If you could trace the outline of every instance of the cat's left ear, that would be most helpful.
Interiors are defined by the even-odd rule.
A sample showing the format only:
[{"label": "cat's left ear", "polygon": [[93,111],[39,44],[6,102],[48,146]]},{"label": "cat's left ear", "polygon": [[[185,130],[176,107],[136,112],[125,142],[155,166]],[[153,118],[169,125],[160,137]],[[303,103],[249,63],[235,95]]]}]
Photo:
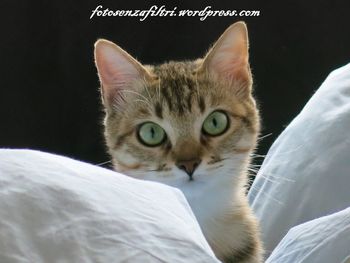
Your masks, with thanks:
[{"label": "cat's left ear", "polygon": [[244,22],[237,22],[229,27],[220,37],[205,57],[201,65],[200,70],[215,76],[221,79],[225,79],[232,83],[239,80],[242,84],[247,85],[249,90],[252,83],[252,79],[249,65],[248,42],[248,37],[247,28]]}]

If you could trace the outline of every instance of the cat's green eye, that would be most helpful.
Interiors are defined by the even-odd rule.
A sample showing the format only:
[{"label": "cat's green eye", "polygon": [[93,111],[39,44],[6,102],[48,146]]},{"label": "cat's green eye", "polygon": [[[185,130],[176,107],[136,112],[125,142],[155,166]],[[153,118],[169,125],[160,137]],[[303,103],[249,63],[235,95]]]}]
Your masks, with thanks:
[{"label": "cat's green eye", "polygon": [[202,129],[205,134],[212,136],[217,136],[222,134],[227,130],[229,123],[227,115],[224,112],[220,111],[214,111],[206,118],[203,124]]},{"label": "cat's green eye", "polygon": [[141,142],[147,146],[157,146],[163,143],[166,137],[166,133],[165,133],[164,129],[155,123],[151,122],[147,122],[140,125],[138,132],[138,137]]}]

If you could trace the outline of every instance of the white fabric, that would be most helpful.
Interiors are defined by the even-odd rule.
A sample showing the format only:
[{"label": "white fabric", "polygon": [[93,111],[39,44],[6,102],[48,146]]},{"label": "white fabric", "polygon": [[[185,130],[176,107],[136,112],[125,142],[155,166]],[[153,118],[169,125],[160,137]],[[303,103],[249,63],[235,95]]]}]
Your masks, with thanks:
[{"label": "white fabric", "polygon": [[267,263],[296,263],[300,262],[307,263],[317,263],[321,262],[334,263],[342,263],[349,262],[350,256],[350,208],[334,214],[310,221],[292,228],[273,252],[266,262]]},{"label": "white fabric", "polygon": [[[265,160],[249,193],[250,202],[256,214],[261,221],[262,235],[268,255],[292,227],[311,220],[340,211],[350,206],[350,64],[332,72],[300,113],[289,125],[274,143]],[[320,259],[312,262],[322,263],[337,262]],[[329,258],[337,256],[335,249]],[[282,261],[296,263],[301,261]],[[320,237],[327,238],[320,232]],[[347,244],[349,249],[350,255],[350,244]]]},{"label": "white fabric", "polygon": [[0,263],[27,262],[44,263],[67,262],[151,262],[218,262],[202,234],[186,200],[179,190],[153,182],[141,181],[101,168],[63,157],[35,151],[21,150],[0,150]]}]

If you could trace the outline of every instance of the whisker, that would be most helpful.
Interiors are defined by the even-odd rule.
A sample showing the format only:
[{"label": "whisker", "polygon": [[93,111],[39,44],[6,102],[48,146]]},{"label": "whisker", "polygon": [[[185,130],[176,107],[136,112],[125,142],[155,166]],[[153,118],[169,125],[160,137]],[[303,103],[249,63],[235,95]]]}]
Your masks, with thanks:
[{"label": "whisker", "polygon": [[142,171],[149,172],[155,172],[168,171],[164,169],[150,169],[148,170],[144,170]]},{"label": "whisker", "polygon": [[102,166],[106,164],[112,163],[112,161],[110,160],[100,163],[94,165],[98,166]]},{"label": "whisker", "polygon": [[279,181],[275,179],[275,181],[272,177],[272,179],[264,176],[262,176],[266,181],[276,184],[280,184],[280,181]]},{"label": "whisker", "polygon": [[303,147],[305,145],[300,144],[302,145],[297,146],[293,149],[288,150],[284,152],[279,152],[278,155],[279,156],[288,154],[293,153],[297,151]]},{"label": "whisker", "polygon": [[270,133],[259,137],[258,138],[257,140],[260,141],[272,135],[274,133]]},{"label": "whisker", "polygon": [[[273,165],[269,165],[269,169],[274,169],[282,165],[290,164],[290,161],[289,160],[286,160],[282,161],[274,161]],[[263,164],[260,165],[263,166]]]},{"label": "whisker", "polygon": [[263,165],[261,164],[255,164],[253,163],[249,165],[252,167],[261,167]]},{"label": "whisker", "polygon": [[253,153],[249,155],[253,158],[264,158],[267,156],[265,155],[255,154]]},{"label": "whisker", "polygon": [[256,177],[257,175],[257,171],[255,170],[248,169],[249,175],[250,176]]},{"label": "whisker", "polygon": [[224,166],[224,164],[219,164],[221,165],[213,166],[210,167],[206,170],[210,171],[220,168]]},{"label": "whisker", "polygon": [[266,177],[266,176],[281,180],[282,180],[295,183],[296,181],[292,179],[276,175],[276,174],[262,172],[260,176],[264,177],[265,179]]},{"label": "whisker", "polygon": [[267,197],[268,198],[269,198],[274,201],[280,205],[284,205],[284,203],[275,198],[269,194],[265,193],[265,192],[260,190],[254,186],[252,185],[250,189],[253,190],[257,191],[257,192],[261,193]]},{"label": "whisker", "polygon": [[261,170],[259,168],[259,166],[257,166],[249,165],[248,168],[249,169],[257,171]]}]

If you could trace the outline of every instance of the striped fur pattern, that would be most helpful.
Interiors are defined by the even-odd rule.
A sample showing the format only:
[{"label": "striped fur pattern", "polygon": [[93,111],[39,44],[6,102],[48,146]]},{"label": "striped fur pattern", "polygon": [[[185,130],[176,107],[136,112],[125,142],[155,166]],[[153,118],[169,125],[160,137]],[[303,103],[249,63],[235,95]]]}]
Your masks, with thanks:
[{"label": "striped fur pattern", "polygon": [[[144,66],[115,44],[106,40],[99,40],[95,46],[95,60],[101,82],[102,98],[106,114],[104,123],[106,143],[115,169],[135,178],[160,182],[176,187],[183,191],[208,241],[218,258],[226,262],[240,262],[251,263],[262,262],[262,247],[259,237],[258,224],[248,204],[245,194],[245,186],[247,182],[247,171],[250,160],[249,156],[255,148],[259,129],[259,114],[254,100],[251,94],[252,79],[248,61],[248,42],[246,26],[241,21],[228,28],[204,58],[193,61],[169,62],[155,66]],[[151,147],[142,144],[137,134],[139,126],[146,122],[157,123],[165,132],[166,138],[159,146]],[[203,132],[203,122],[214,111],[224,112],[228,119],[228,129],[220,136],[209,136]],[[190,177],[176,163],[190,160],[199,160],[198,165]]]}]

